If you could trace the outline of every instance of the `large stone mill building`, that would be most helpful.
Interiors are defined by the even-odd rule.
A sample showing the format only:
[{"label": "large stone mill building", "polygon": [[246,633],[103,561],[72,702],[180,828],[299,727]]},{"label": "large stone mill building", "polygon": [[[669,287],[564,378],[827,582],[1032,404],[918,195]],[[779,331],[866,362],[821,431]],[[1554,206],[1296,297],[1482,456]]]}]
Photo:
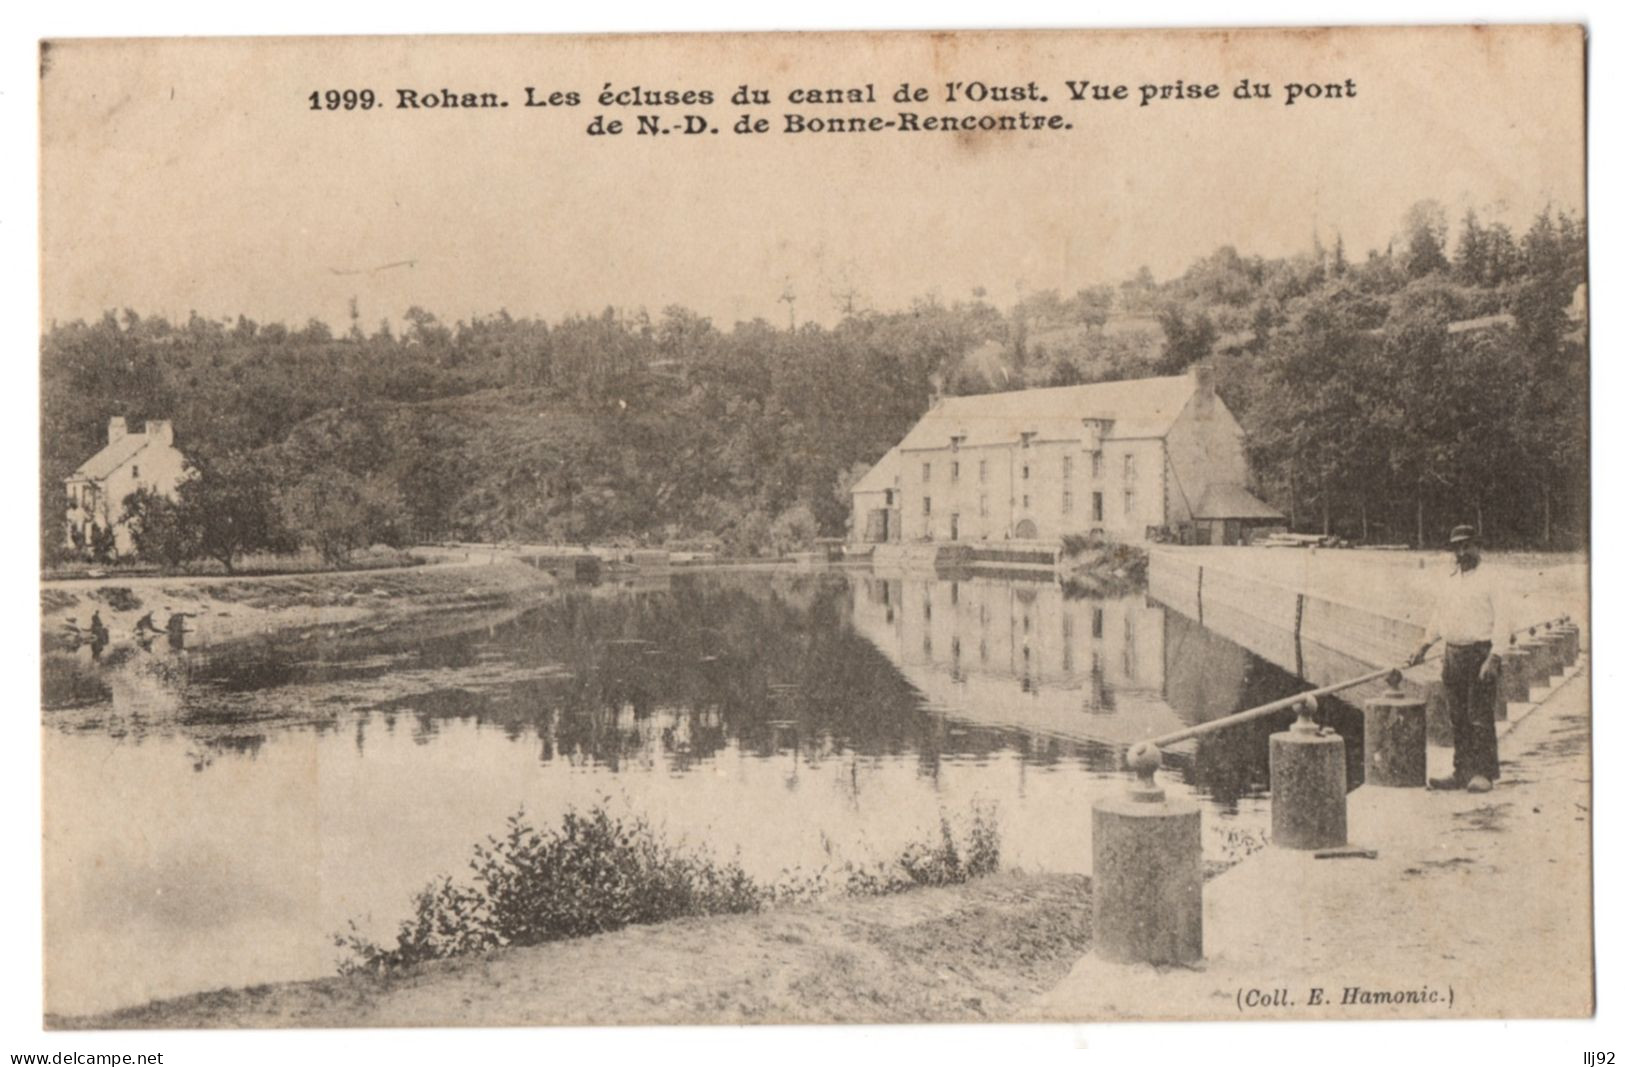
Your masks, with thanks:
[{"label": "large stone mill building", "polygon": [[1250,493],[1242,429],[1213,388],[1210,368],[1200,364],[1184,375],[941,399],[853,488],[852,539],[858,542],[1055,541],[1071,533],[1132,542],[1160,536],[1192,543],[1239,544],[1248,527],[1281,522],[1283,516]]}]

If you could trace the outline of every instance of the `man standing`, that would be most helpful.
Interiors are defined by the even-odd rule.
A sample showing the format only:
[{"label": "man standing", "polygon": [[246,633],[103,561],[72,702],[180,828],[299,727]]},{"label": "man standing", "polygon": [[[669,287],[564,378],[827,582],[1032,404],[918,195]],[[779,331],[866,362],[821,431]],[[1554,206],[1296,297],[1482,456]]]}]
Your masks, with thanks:
[{"label": "man standing", "polygon": [[1443,682],[1454,739],[1454,774],[1447,778],[1429,779],[1431,789],[1461,789],[1476,793],[1488,792],[1500,774],[1494,716],[1494,689],[1500,665],[1494,642],[1507,625],[1491,579],[1482,573],[1475,529],[1470,526],[1455,526],[1449,542],[1457,564],[1439,587],[1425,638],[1412,657],[1411,664],[1420,663],[1431,646],[1442,639],[1445,643]]}]

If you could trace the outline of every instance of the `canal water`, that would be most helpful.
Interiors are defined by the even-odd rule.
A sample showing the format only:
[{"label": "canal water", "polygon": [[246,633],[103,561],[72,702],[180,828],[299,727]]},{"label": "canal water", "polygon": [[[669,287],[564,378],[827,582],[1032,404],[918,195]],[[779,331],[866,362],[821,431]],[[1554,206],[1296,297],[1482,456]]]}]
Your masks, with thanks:
[{"label": "canal water", "polygon": [[[1125,784],[1117,765],[1127,743],[1301,690],[1303,682],[1141,593],[1083,596],[1048,581],[979,576],[886,578],[866,573],[708,572],[618,587],[579,588],[452,632],[391,634],[226,653],[116,650],[97,665],[56,664],[75,706],[44,711],[47,1010],[76,1014],[205,989],[332,974],[340,954],[332,939],[350,923],[383,942],[408,911],[413,894],[438,875],[466,876],[470,850],[519,809],[548,826],[567,808],[603,803],[771,881],[783,871],[883,859],[982,808],[995,810],[1007,868],[1088,871],[1092,800]],[[1285,715],[1176,747],[1163,776],[1170,790],[1204,803],[1208,858],[1229,859],[1267,831],[1267,735],[1289,721]],[[1358,715],[1333,700],[1321,710],[1359,752]]]}]

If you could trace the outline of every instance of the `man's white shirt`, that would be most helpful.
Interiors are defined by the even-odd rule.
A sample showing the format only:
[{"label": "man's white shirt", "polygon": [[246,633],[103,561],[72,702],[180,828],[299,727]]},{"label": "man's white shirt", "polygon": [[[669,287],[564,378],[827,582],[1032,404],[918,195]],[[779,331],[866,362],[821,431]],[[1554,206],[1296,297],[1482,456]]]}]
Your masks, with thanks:
[{"label": "man's white shirt", "polygon": [[1451,570],[1439,583],[1435,595],[1434,608],[1428,624],[1427,637],[1429,641],[1441,640],[1451,644],[1470,644],[1485,641],[1492,641],[1496,652],[1506,643],[1508,620],[1504,613],[1503,600],[1494,578],[1481,565],[1469,571]]}]

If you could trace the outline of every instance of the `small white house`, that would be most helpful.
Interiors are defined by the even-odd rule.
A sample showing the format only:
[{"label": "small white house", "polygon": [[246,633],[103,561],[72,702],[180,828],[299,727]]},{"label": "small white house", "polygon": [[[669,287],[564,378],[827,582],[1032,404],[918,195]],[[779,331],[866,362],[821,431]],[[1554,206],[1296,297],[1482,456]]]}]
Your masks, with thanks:
[{"label": "small white house", "polygon": [[148,420],[142,433],[130,433],[122,416],[109,419],[107,444],[64,481],[69,501],[66,518],[69,544],[90,546],[94,528],[112,529],[116,553],[124,555],[133,549],[130,534],[122,519],[125,497],[143,488],[173,498],[186,473],[186,458],[173,444],[173,427],[168,420]]}]

